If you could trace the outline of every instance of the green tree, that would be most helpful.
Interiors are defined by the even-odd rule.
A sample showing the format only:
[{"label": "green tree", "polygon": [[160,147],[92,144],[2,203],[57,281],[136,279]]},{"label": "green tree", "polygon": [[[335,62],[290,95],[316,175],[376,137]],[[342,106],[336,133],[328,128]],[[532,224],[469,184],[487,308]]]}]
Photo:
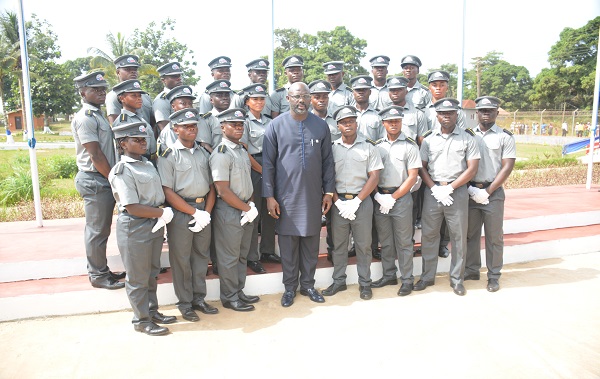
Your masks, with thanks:
[{"label": "green tree", "polygon": [[420,73],[418,77],[419,82],[427,88],[429,87],[428,78],[429,74],[435,71],[447,71],[450,75],[449,86],[447,94],[447,97],[457,97],[458,70],[458,66],[456,64],[446,63],[437,68],[433,69],[426,74]]},{"label": "green tree", "polygon": [[360,65],[360,61],[366,54],[364,50],[367,46],[367,41],[354,36],[343,26],[337,26],[331,31],[319,31],[316,36],[308,34],[300,34],[299,29],[275,29],[275,38],[278,45],[275,49],[272,65],[275,72],[276,87],[281,87],[287,82],[282,65],[283,60],[290,55],[299,55],[303,57],[305,76],[303,80],[307,83],[319,79],[324,79],[322,64],[328,61],[345,61],[345,80],[348,84],[350,78],[359,75],[366,74],[367,70]]},{"label": "green tree", "polygon": [[141,61],[143,64],[148,66],[148,70],[140,70],[140,79],[145,90],[154,95],[162,91],[164,86],[160,80],[156,69],[166,63],[173,61],[178,61],[182,65],[184,74],[184,83],[191,86],[196,85],[200,78],[196,76],[195,70],[197,63],[194,56],[194,52],[187,47],[187,45],[179,43],[173,36],[176,22],[170,18],[158,25],[154,22],[149,23],[145,30],[135,29],[129,41],[130,45],[136,47]]},{"label": "green tree", "polygon": [[[6,11],[0,17],[0,45],[3,47],[1,51],[2,55],[0,67],[1,92],[0,96],[4,104],[14,109],[21,108],[24,102],[23,93],[22,68],[18,21],[17,16],[14,12]],[[16,79],[17,92],[18,96],[17,100],[13,99],[10,90],[7,94],[4,90],[5,88],[5,82],[8,78],[12,79]],[[25,111],[23,114],[23,124],[26,124]],[[14,85],[9,88],[13,88]],[[7,113],[5,108],[5,114]]]}]

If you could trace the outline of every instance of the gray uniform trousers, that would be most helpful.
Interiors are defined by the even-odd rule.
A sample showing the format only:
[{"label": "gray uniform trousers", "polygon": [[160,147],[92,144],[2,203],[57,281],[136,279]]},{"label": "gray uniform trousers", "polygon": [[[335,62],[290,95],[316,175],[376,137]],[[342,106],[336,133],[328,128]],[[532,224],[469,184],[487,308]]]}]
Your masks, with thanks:
[{"label": "gray uniform trousers", "polygon": [[420,280],[434,282],[437,268],[440,237],[440,228],[443,220],[445,217],[450,233],[450,238],[452,245],[451,254],[450,277],[451,284],[455,285],[463,282],[464,272],[465,266],[468,207],[469,196],[467,190],[467,186],[463,185],[454,191],[451,195],[454,201],[451,206],[444,206],[440,203],[432,196],[430,187],[425,189],[424,198],[424,203],[422,219],[422,247],[423,273]]},{"label": "gray uniform trousers", "polygon": [[121,212],[118,217],[116,233],[118,246],[127,274],[125,286],[128,297],[134,313],[133,323],[150,322],[152,316],[158,311],[157,288],[157,282],[156,278],[160,270],[160,259],[163,243],[164,228],[159,229],[156,233],[150,232],[158,220],[154,219],[140,218]]},{"label": "gray uniform trousers", "polygon": [[[266,201],[262,196],[262,175],[252,169],[251,174],[254,192],[254,202],[256,207],[259,212],[259,216],[253,222],[254,226],[252,236],[249,253],[248,254],[248,261],[259,261],[258,235],[259,223],[261,228],[260,251],[261,254],[275,254],[275,219],[268,214],[266,205]],[[262,166],[262,155],[255,155],[254,158]]]},{"label": "gray uniform trousers", "polygon": [[115,204],[115,200],[108,179],[101,175],[100,173],[79,171],[76,175],[75,180],[75,185],[77,190],[84,200],[84,210],[86,219],[86,223],[84,231],[84,240],[87,259],[87,264],[88,274],[91,281],[103,279],[109,275],[109,268],[107,264],[106,252],[107,242],[111,231],[112,217]]},{"label": "gray uniform trousers", "polygon": [[353,236],[356,253],[358,278],[359,285],[364,286],[370,286],[371,282],[370,267],[372,259],[371,241],[372,237],[373,205],[370,195],[361,202],[357,211],[355,220],[349,220],[341,216],[338,209],[334,206],[331,210],[332,214],[332,229],[334,249],[333,252],[333,260],[334,268],[332,276],[335,284],[346,284],[346,272],[348,261],[348,244],[351,231]]},{"label": "gray uniform trousers", "polygon": [[503,232],[503,225],[505,194],[503,188],[499,187],[489,198],[489,204],[485,205],[476,203],[469,198],[469,208],[467,240],[467,250],[465,274],[479,273],[481,266],[481,230],[483,225],[485,232],[485,244],[486,264],[488,271],[488,279],[499,279],[503,265],[503,251],[504,247]]},{"label": "gray uniform trousers", "polygon": [[[209,257],[209,252],[211,233],[211,223],[199,232],[195,233],[187,229],[192,225],[188,224],[194,217],[179,211],[173,208],[174,216],[171,222],[167,225],[169,252],[169,258],[171,266],[174,290],[178,300],[177,305],[180,310],[191,308],[194,301],[203,301],[207,293],[206,282],[206,275]],[[204,210],[205,203],[188,202],[188,204],[200,210]]]},{"label": "gray uniform trousers", "polygon": [[283,283],[286,291],[296,291],[300,282],[301,288],[306,289],[314,288],[315,280],[314,278],[318,259],[320,236],[319,234],[312,236],[299,236],[283,235],[279,234],[278,241],[281,255],[283,276]]},{"label": "gray uniform trousers", "polygon": [[238,301],[238,294],[245,286],[247,266],[247,259],[253,227],[253,223],[247,223],[242,227],[240,223],[241,215],[241,211],[230,206],[219,197],[216,202],[212,217],[213,229],[213,235],[215,239],[216,255],[219,269],[220,289],[220,297],[222,302]]},{"label": "gray uniform trousers", "polygon": [[382,248],[381,253],[382,257],[381,261],[384,280],[397,279],[395,260],[398,259],[398,263],[400,270],[402,283],[408,283],[412,284],[414,282],[413,269],[413,242],[412,240],[414,228],[412,220],[413,204],[413,198],[411,194],[406,194],[397,200],[388,214],[382,214],[376,203],[375,216],[376,224]]}]

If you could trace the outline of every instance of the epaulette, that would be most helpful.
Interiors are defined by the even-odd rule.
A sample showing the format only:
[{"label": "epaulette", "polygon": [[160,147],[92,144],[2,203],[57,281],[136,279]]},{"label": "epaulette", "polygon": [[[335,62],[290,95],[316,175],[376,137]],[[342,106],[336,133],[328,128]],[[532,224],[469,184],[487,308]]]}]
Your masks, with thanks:
[{"label": "epaulette", "polygon": [[121,174],[123,171],[125,164],[122,162],[120,161],[115,165],[114,170],[114,174],[117,175]]},{"label": "epaulette", "polygon": [[210,112],[211,111],[207,112],[201,116],[204,119],[210,118],[209,117],[213,114]]},{"label": "epaulette", "polygon": [[380,142],[378,141],[376,141],[369,138],[366,138],[366,141],[371,144],[375,146],[376,145]]},{"label": "epaulette", "polygon": [[269,119],[273,119],[271,115],[264,114],[264,116],[268,118]]},{"label": "epaulette", "polygon": [[513,136],[513,134],[510,130],[506,129],[503,129],[504,132],[511,136]]},{"label": "epaulette", "polygon": [[218,148],[218,152],[221,153],[225,153],[225,152],[227,148],[225,145],[220,145]]},{"label": "epaulette", "polygon": [[159,144],[158,147],[159,156],[165,158],[172,152],[172,149],[166,146],[166,144]]},{"label": "epaulette", "polygon": [[413,139],[409,137],[406,137],[406,140],[414,144],[415,145],[417,145],[417,142]]},{"label": "epaulette", "polygon": [[423,138],[427,138],[426,137],[432,134],[432,130],[429,130],[425,132],[422,136]]},{"label": "epaulette", "polygon": [[240,90],[234,93],[238,94],[237,95],[241,96],[245,93],[244,92],[243,90]]},{"label": "epaulette", "polygon": [[465,131],[472,136],[475,136],[475,132],[470,128],[466,128]]},{"label": "epaulette", "polygon": [[93,116],[93,110],[89,109],[85,111],[85,115],[87,116],[91,116],[89,117]]},{"label": "epaulette", "polygon": [[121,112],[119,120],[122,122],[123,122],[127,121],[128,117],[126,114],[122,113]]},{"label": "epaulette", "polygon": [[279,88],[274,91],[279,92],[286,90],[285,89],[285,87],[280,87],[282,88]]},{"label": "epaulette", "polygon": [[166,99],[167,95],[167,93],[165,92],[163,92],[160,97],[162,99]]}]

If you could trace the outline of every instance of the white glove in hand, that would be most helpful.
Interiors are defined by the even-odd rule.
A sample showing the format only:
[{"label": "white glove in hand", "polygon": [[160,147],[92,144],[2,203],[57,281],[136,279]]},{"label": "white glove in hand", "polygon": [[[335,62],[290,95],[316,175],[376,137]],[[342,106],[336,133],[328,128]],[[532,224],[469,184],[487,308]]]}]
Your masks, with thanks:
[{"label": "white glove in hand", "polygon": [[357,197],[355,197],[351,200],[349,200],[345,201],[345,210],[341,213],[342,217],[346,218],[347,219],[354,220],[356,216],[356,212],[360,206],[360,205],[362,201]]},{"label": "white glove in hand", "polygon": [[435,185],[431,187],[431,193],[434,197],[439,203],[441,196],[440,189],[441,187],[437,185]]},{"label": "white glove in hand", "polygon": [[163,214],[158,218],[157,222],[151,231],[153,233],[154,233],[160,229],[168,224],[172,220],[174,215],[172,210],[170,207],[167,207],[163,208]]},{"label": "white glove in hand", "polygon": [[194,214],[192,215],[193,219],[188,223],[191,224],[196,224],[187,228],[194,233],[199,232],[203,229],[209,224],[211,220],[210,213],[200,210],[196,210]]},{"label": "white glove in hand", "polygon": [[471,198],[473,198],[473,197],[476,193],[477,188],[473,186],[468,186],[468,193]]},{"label": "white glove in hand", "polygon": [[241,217],[240,222],[242,227],[243,226],[250,221],[249,220],[249,219],[246,212],[244,211],[241,212]]},{"label": "white glove in hand", "polygon": [[248,217],[248,222],[253,222],[256,218],[258,215],[258,211],[253,202],[249,202],[248,204],[249,204],[251,208],[250,210],[246,212],[246,216]]},{"label": "white glove in hand", "polygon": [[388,214],[391,209],[392,208],[388,208],[383,205],[382,206],[381,204],[379,209],[382,214]]},{"label": "white glove in hand", "polygon": [[452,185],[445,185],[443,186],[439,186],[438,192],[437,192],[440,197],[441,198],[445,198],[453,193],[454,189],[450,186]]},{"label": "white glove in hand", "polygon": [[445,206],[449,206],[453,204],[453,199],[450,194],[447,197],[437,201],[441,203]]},{"label": "white glove in hand", "polygon": [[378,192],[374,197],[375,200],[382,206],[386,208],[388,208],[389,213],[389,209],[393,208],[394,205],[396,201],[391,194],[382,194]]},{"label": "white glove in hand", "polygon": [[475,192],[473,196],[470,197],[476,202],[484,205],[489,204],[489,196],[488,192],[484,189],[475,188]]}]

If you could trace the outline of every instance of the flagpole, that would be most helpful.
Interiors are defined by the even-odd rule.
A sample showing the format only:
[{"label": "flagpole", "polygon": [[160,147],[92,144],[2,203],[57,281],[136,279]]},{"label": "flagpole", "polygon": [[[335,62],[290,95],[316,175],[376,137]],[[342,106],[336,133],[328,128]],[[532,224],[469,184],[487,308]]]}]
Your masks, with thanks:
[{"label": "flagpole", "polygon": [[19,0],[19,10],[18,15],[19,33],[21,57],[23,82],[23,95],[24,99],[23,112],[26,112],[26,126],[28,141],[30,161],[32,183],[34,199],[35,214],[38,227],[43,227],[42,213],[41,208],[40,194],[39,177],[36,152],[35,148],[36,142],[34,133],[33,117],[31,97],[30,79],[29,72],[29,63],[26,40],[26,31],[23,6],[23,1]]},{"label": "flagpole", "polygon": [[[590,133],[590,145],[588,166],[587,175],[586,185],[586,189],[591,189],[592,178],[593,168],[593,157],[595,140],[595,136],[598,126],[598,104],[600,100],[600,51],[597,49],[596,53],[597,57],[594,93],[593,104],[592,121]],[[599,34],[598,47],[600,47],[600,27],[599,30]]]}]

